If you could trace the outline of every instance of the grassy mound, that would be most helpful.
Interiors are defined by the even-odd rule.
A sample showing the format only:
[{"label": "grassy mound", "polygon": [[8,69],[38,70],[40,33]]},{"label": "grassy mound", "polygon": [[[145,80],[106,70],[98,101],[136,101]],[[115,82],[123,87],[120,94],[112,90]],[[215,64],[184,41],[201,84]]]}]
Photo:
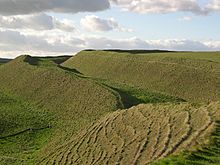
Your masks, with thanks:
[{"label": "grassy mound", "polygon": [[135,53],[127,51],[82,51],[82,52],[63,63],[62,66],[69,68],[75,69],[79,72],[85,75],[108,80],[117,83],[124,84],[146,90],[155,91],[180,98],[192,102],[207,102],[219,100],[220,96],[220,53],[212,53],[172,52],[148,52],[150,53],[140,52]]},{"label": "grassy mound", "polygon": [[45,164],[147,164],[172,154],[176,154],[186,149],[189,149],[196,145],[203,143],[214,127],[216,119],[220,117],[219,111],[220,105],[219,103],[211,104],[207,106],[196,106],[186,103],[180,104],[159,104],[155,105],[151,104],[145,105],[144,104],[133,107],[127,110],[120,110],[106,116],[76,137],[61,146],[58,147],[56,152],[50,154],[47,158],[43,159],[40,163]]},{"label": "grassy mound", "polygon": [[[55,62],[47,58],[43,59],[34,58],[29,56],[20,56],[14,60],[0,67],[0,91],[10,94],[25,100],[36,106],[37,108],[46,110],[53,115],[53,119],[50,123],[50,128],[55,133],[48,143],[40,153],[43,158],[45,153],[49,152],[54,149],[54,147],[62,143],[88,125],[107,113],[114,111],[122,106],[118,100],[115,93],[110,89],[104,86],[100,85],[93,81],[81,78],[71,72],[59,68]],[[17,116],[11,116],[12,121]]]}]

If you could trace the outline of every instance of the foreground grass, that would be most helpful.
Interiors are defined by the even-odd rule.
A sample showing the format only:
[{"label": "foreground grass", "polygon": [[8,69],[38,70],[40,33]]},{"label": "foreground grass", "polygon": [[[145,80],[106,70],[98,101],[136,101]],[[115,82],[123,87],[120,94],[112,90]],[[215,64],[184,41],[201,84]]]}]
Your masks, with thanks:
[{"label": "foreground grass", "polygon": [[205,146],[201,148],[196,151],[190,152],[186,152],[180,155],[172,156],[169,157],[154,163],[151,164],[154,165],[219,165],[220,163],[220,121],[216,122],[216,129],[214,133],[211,136],[210,144]]},{"label": "foreground grass", "polygon": [[50,127],[50,122],[52,118],[50,114],[44,111],[41,111],[32,105],[18,98],[13,97],[2,93],[0,93],[0,153],[0,164],[28,164],[33,163],[37,152],[45,145],[52,133],[52,129]]},{"label": "foreground grass", "polygon": [[[83,131],[77,136],[73,136],[71,140],[57,147],[56,151],[51,154],[40,162],[43,164],[121,164],[147,164],[170,155],[179,153],[182,151],[190,149],[197,145],[202,143],[207,140],[207,137],[213,129],[215,122],[215,118],[220,117],[216,110],[220,105],[219,103],[211,104],[207,106],[197,106],[187,103],[173,104],[167,103],[165,104],[142,104],[129,109],[116,111],[102,118],[89,128]],[[220,155],[218,151],[214,151],[216,156]]]}]

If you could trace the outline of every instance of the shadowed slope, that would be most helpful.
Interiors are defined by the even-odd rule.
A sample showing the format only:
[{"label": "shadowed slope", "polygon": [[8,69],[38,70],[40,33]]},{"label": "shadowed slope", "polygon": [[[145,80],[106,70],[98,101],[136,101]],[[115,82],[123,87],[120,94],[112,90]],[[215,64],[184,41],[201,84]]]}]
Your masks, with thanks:
[{"label": "shadowed slope", "polygon": [[63,66],[76,69],[83,74],[86,75],[111,81],[129,85],[144,89],[160,92],[178,97],[188,101],[200,102],[204,101],[208,102],[213,100],[217,101],[220,97],[220,53],[196,53],[188,52],[150,53],[133,55],[130,53],[124,52],[118,53],[114,51],[83,51],[71,58],[62,64]]}]

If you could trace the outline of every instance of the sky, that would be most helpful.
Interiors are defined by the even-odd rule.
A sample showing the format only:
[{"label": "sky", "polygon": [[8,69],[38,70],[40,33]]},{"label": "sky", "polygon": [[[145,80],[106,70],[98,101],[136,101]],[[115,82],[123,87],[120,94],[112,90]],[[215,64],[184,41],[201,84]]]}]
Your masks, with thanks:
[{"label": "sky", "polygon": [[62,55],[72,55],[84,49],[159,49],[183,51],[220,51],[220,0],[61,0],[0,0],[0,58],[13,58],[22,54],[28,54],[37,56]]}]

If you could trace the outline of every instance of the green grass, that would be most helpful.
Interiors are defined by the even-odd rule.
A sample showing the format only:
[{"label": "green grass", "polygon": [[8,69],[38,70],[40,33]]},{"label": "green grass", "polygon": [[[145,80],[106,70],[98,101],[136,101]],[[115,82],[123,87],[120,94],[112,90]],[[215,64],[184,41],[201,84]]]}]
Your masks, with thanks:
[{"label": "green grass", "polygon": [[[111,89],[104,87],[95,82],[94,81],[82,78],[73,73],[57,67],[57,64],[46,58],[33,58],[29,56],[21,56],[7,64],[0,66],[0,91],[11,94],[24,100],[28,100],[32,104],[41,109],[45,109],[54,116],[50,126],[53,127],[55,134],[41,151],[38,155],[39,159],[52,151],[57,146],[61,144],[98,119],[108,113],[116,110],[121,107],[119,100],[117,98]],[[27,119],[24,121],[28,121],[31,119]]]},{"label": "green grass", "polygon": [[196,151],[190,152],[186,152],[180,155],[176,156],[171,156],[154,163],[151,164],[154,165],[219,165],[220,163],[220,123],[218,120],[215,132],[211,135],[211,139],[210,144],[203,147]]},{"label": "green grass", "polygon": [[[198,53],[184,52],[152,51],[127,51],[112,50],[108,51],[84,51],[69,59],[69,56],[53,57],[46,57],[42,58],[26,56],[21,56],[10,62],[0,66],[0,164],[35,164],[40,161],[58,162],[58,164],[65,164],[61,160],[68,156],[68,149],[73,150],[72,153],[78,152],[81,157],[79,161],[85,162],[85,151],[89,151],[94,149],[95,153],[101,153],[100,144],[107,148],[106,153],[108,152],[108,143],[100,137],[109,134],[109,141],[114,136],[113,142],[120,143],[121,136],[130,142],[134,136],[127,136],[126,130],[132,130],[128,123],[136,125],[134,128],[138,130],[147,127],[140,132],[135,132],[144,138],[136,142],[141,143],[147,136],[145,131],[149,131],[146,123],[152,119],[146,120],[140,113],[136,112],[127,114],[125,110],[116,110],[135,106],[141,103],[154,103],[149,105],[150,109],[158,105],[161,113],[151,117],[159,117],[153,121],[163,121],[155,124],[149,134],[153,137],[157,132],[157,124],[162,124],[168,116],[176,110],[187,104],[182,102],[202,102],[202,104],[220,99],[220,64],[220,53]],[[176,157],[169,157],[157,163],[174,163],[178,160],[180,164],[185,161],[193,163],[192,159],[201,163],[203,162],[197,158],[205,153],[209,154],[214,153],[209,158],[218,161],[219,149],[219,132],[217,131],[210,145],[194,153],[185,153]],[[164,106],[159,106],[158,103],[165,103],[174,107],[172,112]],[[205,120],[206,112],[198,122],[195,115],[191,120],[197,120],[195,125]],[[115,114],[120,117],[116,119],[109,117]],[[105,127],[109,128],[110,132],[103,131]],[[129,153],[129,150],[121,150],[122,153]],[[174,129],[180,129],[181,122]],[[169,113],[163,117],[159,118],[163,113]],[[88,144],[92,144],[93,148],[88,148]],[[103,124],[99,125],[100,117]],[[95,138],[98,142],[91,143]],[[140,157],[140,161],[144,160],[144,157]],[[79,148],[74,148],[79,144]],[[64,153],[64,157],[59,157]],[[55,158],[50,158],[52,154]],[[125,158],[130,156],[125,154]],[[115,135],[111,132],[112,128]],[[86,141],[82,140],[89,137]],[[84,136],[82,136],[86,133],[90,133]],[[173,120],[179,119],[174,117]],[[190,106],[187,110],[191,110]],[[93,126],[97,126],[92,130]]]},{"label": "green grass", "polygon": [[62,66],[72,69],[75,69],[84,75],[107,80],[117,83],[125,84],[129,86],[133,86],[139,89],[154,91],[186,100],[192,102],[210,102],[219,100],[220,96],[220,52],[197,52],[199,53],[191,52],[178,52],[148,53],[142,54],[144,53],[135,54],[126,52],[104,51],[82,51],[62,64]]},{"label": "green grass", "polygon": [[121,103],[122,105],[123,103],[123,108],[129,108],[136,105],[143,103],[154,103],[177,102],[186,102],[183,99],[172,96],[158,92],[150,90],[146,90],[139,88],[135,86],[131,86],[127,85],[124,83],[120,83],[109,80],[101,79],[83,75],[78,71],[75,69],[69,69],[65,67],[59,65],[60,68],[65,70],[68,71],[69,74],[76,74],[80,77],[89,80],[91,80],[99,84],[102,84],[104,88],[105,87],[112,90],[112,91]]},{"label": "green grass", "polygon": [[101,84],[102,84],[112,89],[117,92],[120,96],[122,98],[120,98],[124,106],[124,108],[129,108],[136,105],[143,103],[163,103],[170,102],[174,103],[181,102],[185,102],[185,100],[172,96],[149,90],[138,88],[134,86],[129,86],[125,84],[121,84],[113,82],[107,80],[97,79],[92,79],[94,80]]},{"label": "green grass", "polygon": [[46,143],[53,132],[51,128],[49,128],[52,117],[48,112],[40,110],[32,105],[18,98],[13,97],[2,93],[0,93],[0,153],[0,164],[29,164],[34,161],[36,154]]}]

